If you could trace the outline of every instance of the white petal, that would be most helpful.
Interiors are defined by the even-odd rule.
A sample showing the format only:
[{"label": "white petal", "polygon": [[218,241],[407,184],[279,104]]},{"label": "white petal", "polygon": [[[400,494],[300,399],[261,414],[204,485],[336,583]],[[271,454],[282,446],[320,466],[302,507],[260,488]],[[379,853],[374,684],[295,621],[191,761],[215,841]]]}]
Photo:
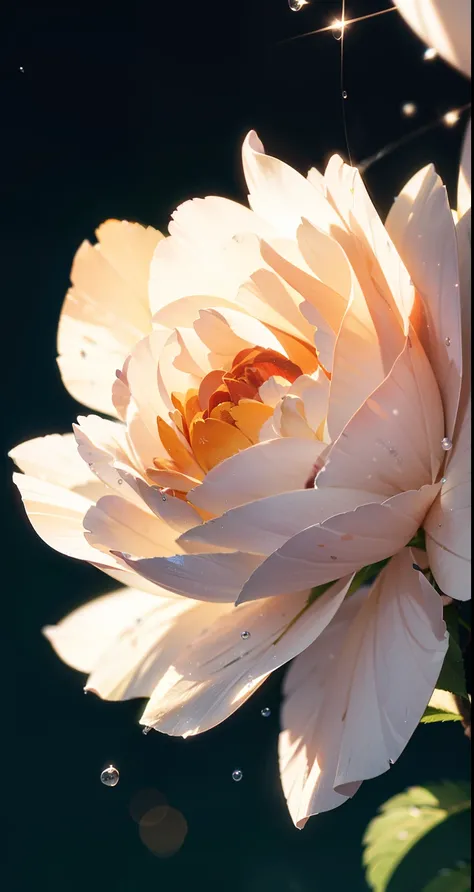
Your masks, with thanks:
[{"label": "white petal", "polygon": [[57,624],[43,628],[43,632],[60,658],[71,667],[87,674],[92,671],[101,657],[121,633],[156,609],[161,600],[154,595],[129,588],[120,588],[83,605],[68,615]]},{"label": "white petal", "polygon": [[415,730],[433,691],[447,650],[447,634],[443,620],[441,599],[423,576],[412,567],[413,557],[409,549],[404,549],[382,572],[369,593],[361,592],[347,600],[317,642],[294,662],[286,677],[279,749],[281,778],[291,815],[296,825],[302,827],[309,816],[335,807],[354,794],[362,781],[383,773],[397,760]]},{"label": "white petal", "polygon": [[97,548],[126,553],[145,558],[152,558],[159,555],[173,555],[176,551],[176,532],[162,519],[142,510],[126,499],[111,495],[102,497],[95,506],[89,508],[83,522],[87,541]]},{"label": "white petal", "polygon": [[389,375],[351,419],[328,454],[324,471],[317,478],[317,487],[363,487],[372,492],[389,496],[405,490],[415,489],[435,481],[444,455],[441,444],[444,434],[443,410],[437,383],[419,340],[413,332]]},{"label": "white petal", "polygon": [[206,476],[202,484],[189,494],[189,501],[200,508],[217,515],[229,509],[263,497],[304,488],[308,479],[314,471],[314,467],[326,446],[322,442],[290,438],[284,438],[257,444],[225,460],[210,471]]},{"label": "white petal", "polygon": [[381,504],[366,504],[353,511],[335,516],[320,525],[312,526],[295,535],[257,567],[242,589],[238,602],[296,591],[326,583],[395,554],[414,536],[441,486],[433,485],[414,491],[408,491],[392,497]]},{"label": "white petal", "polygon": [[371,492],[339,488],[317,489],[311,488],[282,494],[261,499],[233,509],[206,523],[189,530],[181,536],[179,542],[187,551],[187,543],[203,543],[203,551],[206,544],[211,544],[251,553],[269,555],[284,544],[290,538],[308,527],[322,523],[337,514],[353,510],[361,505],[383,500],[383,496],[377,497]]},{"label": "white petal", "polygon": [[22,474],[13,474],[13,481],[20,491],[29,520],[36,532],[44,542],[60,553],[92,563],[97,566],[122,569],[122,565],[110,555],[103,554],[88,544],[84,535],[83,520],[86,513],[91,506],[91,502],[83,496],[47,482]]},{"label": "white petal", "polygon": [[[340,581],[310,606],[306,608],[308,591],[280,599],[269,599],[263,606],[254,604],[232,609],[221,616],[179,653],[174,664],[155,690],[140,722],[170,734],[187,736],[207,730],[227,718],[248,698],[270,673],[299,653],[319,636],[339,607],[350,583],[350,578]],[[250,633],[244,638],[240,637],[242,632]]]},{"label": "white petal", "polygon": [[249,193],[249,203],[253,210],[263,218],[272,222],[281,235],[293,237],[303,216],[323,229],[327,229],[331,221],[336,219],[336,215],[322,193],[300,174],[282,161],[265,154],[265,150],[256,133],[252,130],[244,141],[242,151],[243,167]]},{"label": "white petal", "polygon": [[444,474],[446,480],[425,521],[426,545],[430,567],[441,590],[450,597],[466,601],[471,595],[471,402],[469,397],[468,405],[460,410],[454,437],[452,451],[449,455]]},{"label": "white petal", "polygon": [[461,218],[471,206],[471,120],[469,120],[464,137],[463,142],[458,184],[457,199],[457,210],[458,218]]},{"label": "white petal", "polygon": [[429,47],[434,47],[442,58],[470,78],[471,71],[471,7],[470,0],[458,0],[454,3],[450,0],[395,0],[395,4],[406,21],[424,43]]},{"label": "white petal", "polygon": [[135,560],[122,553],[116,553],[126,564],[139,575],[169,591],[201,601],[221,603],[234,602],[244,583],[263,559],[253,555],[240,553],[191,555],[178,554],[168,558],[155,558]]},{"label": "white petal", "polygon": [[9,456],[25,474],[69,489],[94,501],[106,492],[106,488],[97,478],[80,456],[74,434],[54,434],[35,438],[18,445],[9,452]]},{"label": "white petal", "polygon": [[458,404],[462,369],[460,302],[460,281],[454,223],[445,188],[431,165],[417,173],[406,185],[398,197],[389,214],[386,223],[387,228],[405,261],[416,288],[422,299],[426,320],[427,352],[439,384],[445,412],[446,436],[452,437]]}]

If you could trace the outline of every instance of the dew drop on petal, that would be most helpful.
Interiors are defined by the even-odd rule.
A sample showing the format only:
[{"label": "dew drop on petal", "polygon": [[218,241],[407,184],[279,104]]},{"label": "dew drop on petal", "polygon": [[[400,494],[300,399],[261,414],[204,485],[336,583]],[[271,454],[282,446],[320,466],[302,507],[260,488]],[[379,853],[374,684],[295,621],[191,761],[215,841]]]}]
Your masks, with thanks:
[{"label": "dew drop on petal", "polygon": [[445,339],[445,344],[448,348],[451,344],[451,340],[449,336],[448,335]]},{"label": "dew drop on petal", "polygon": [[247,640],[250,638],[251,634],[249,631],[242,631],[240,636],[243,640]]},{"label": "dew drop on petal", "polygon": [[444,484],[447,482],[447,478],[446,477],[442,477],[441,479],[441,483]]},{"label": "dew drop on petal", "polygon": [[270,717],[271,713],[271,709],[268,707],[264,707],[261,711],[261,716],[265,718],[266,718]]},{"label": "dew drop on petal", "polygon": [[444,437],[441,442],[442,450],[447,451],[451,450],[453,444],[452,443],[451,439],[447,437]]},{"label": "dew drop on petal", "polygon": [[342,97],[344,100],[348,98],[348,94],[346,90],[342,91]]},{"label": "dew drop on petal", "polygon": [[142,734],[146,736],[146,734],[147,736],[152,729],[152,727],[150,726],[145,726],[142,730]]},{"label": "dew drop on petal", "polygon": [[299,11],[306,5],[308,5],[308,0],[288,0],[288,5],[290,10],[294,12],[298,12]]},{"label": "dew drop on petal", "polygon": [[118,478],[118,485],[122,485],[123,481],[122,478]]},{"label": "dew drop on petal", "polygon": [[109,765],[108,768],[104,769],[101,773],[100,777],[101,783],[112,788],[118,784],[120,776],[119,772],[113,765]]},{"label": "dew drop on petal", "polygon": [[243,772],[239,769],[235,769],[232,773],[232,777],[233,781],[238,782],[242,780],[243,776]]}]

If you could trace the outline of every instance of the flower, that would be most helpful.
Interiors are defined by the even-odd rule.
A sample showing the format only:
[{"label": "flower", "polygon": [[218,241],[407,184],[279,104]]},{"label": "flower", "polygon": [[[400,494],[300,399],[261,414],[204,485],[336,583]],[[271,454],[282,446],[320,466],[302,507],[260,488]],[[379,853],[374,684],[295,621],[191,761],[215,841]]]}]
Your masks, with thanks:
[{"label": "flower", "polygon": [[[150,698],[140,722],[168,734],[187,736],[212,728],[237,709],[275,669],[296,656],[286,678],[279,750],[281,779],[293,821],[300,828],[310,815],[335,807],[354,794],[362,781],[386,771],[402,752],[432,695],[448,646],[439,589],[449,598],[469,597],[469,442],[468,243],[470,210],[456,224],[441,182],[431,165],[414,176],[403,190],[383,227],[357,172],[334,155],[323,176],[312,169],[306,179],[266,152],[253,132],[244,140],[243,159],[251,210],[216,196],[183,203],[174,214],[169,237],[114,221],[99,231],[99,250],[81,248],[73,269],[73,294],[66,299],[60,324],[61,371],[70,390],[120,420],[80,416],[73,435],[37,438],[10,453],[24,474],[14,475],[31,522],[41,537],[56,550],[91,563],[129,587],[95,600],[44,632],[64,661],[89,675],[86,688],[108,699]],[[149,280],[149,310],[145,299],[148,262],[154,247]],[[359,583],[380,570],[369,589]]]}]

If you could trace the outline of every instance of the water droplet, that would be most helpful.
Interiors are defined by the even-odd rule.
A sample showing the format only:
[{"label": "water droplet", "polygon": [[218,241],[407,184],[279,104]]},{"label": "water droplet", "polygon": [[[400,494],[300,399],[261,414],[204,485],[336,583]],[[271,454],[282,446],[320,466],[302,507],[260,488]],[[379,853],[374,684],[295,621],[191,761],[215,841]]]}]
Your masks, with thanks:
[{"label": "water droplet", "polygon": [[448,348],[451,344],[451,340],[449,336],[448,335],[445,339],[445,344]]},{"label": "water droplet", "polygon": [[390,759],[388,761],[390,766],[393,766],[394,765],[394,761]]},{"label": "water droplet", "polygon": [[88,690],[85,688],[83,688],[83,694],[86,695],[88,694]]},{"label": "water droplet", "polygon": [[166,502],[165,501],[167,500],[166,495],[162,494],[162,501]]},{"label": "water droplet", "polygon": [[142,734],[146,736],[146,734],[147,736],[152,729],[152,727],[150,726],[145,726],[142,730]]},{"label": "water droplet", "polygon": [[113,787],[117,785],[120,777],[119,772],[113,765],[109,765],[108,767],[101,772],[100,779],[103,784],[110,787]]},{"label": "water droplet", "polygon": [[438,54],[435,48],[433,47],[429,47],[424,51],[423,58],[426,61],[430,61],[436,58]]},{"label": "water droplet", "polygon": [[240,637],[244,640],[246,640],[250,638],[251,634],[249,631],[242,631]]},{"label": "water droplet", "polygon": [[441,483],[444,484],[447,482],[447,478],[446,477],[442,477],[441,479]]},{"label": "water droplet", "polygon": [[412,117],[416,115],[417,111],[417,106],[412,102],[407,102],[403,104],[401,111],[405,117]]},{"label": "water droplet", "polygon": [[409,815],[413,817],[418,817],[421,815],[421,811],[420,808],[416,807],[413,807],[409,809]]},{"label": "water droplet", "polygon": [[444,437],[441,442],[442,450],[447,451],[451,450],[453,444],[452,443],[451,439],[447,437]]},{"label": "water droplet", "polygon": [[346,90],[342,91],[342,97],[345,101],[348,97],[348,94]]},{"label": "water droplet", "polygon": [[239,769],[235,769],[232,773],[232,777],[233,781],[238,782],[242,780],[243,776],[243,772]]},{"label": "water droplet", "polygon": [[19,70],[22,73],[24,73],[24,68],[25,67],[21,66],[20,65]]},{"label": "water droplet", "polygon": [[118,485],[122,485],[123,481],[122,478],[118,478]]},{"label": "water droplet", "polygon": [[397,834],[397,838],[400,840],[404,840],[408,838],[408,831],[404,830],[402,830]]},{"label": "water droplet", "polygon": [[288,0],[288,5],[290,10],[296,12],[300,11],[305,5],[308,5],[308,0]]},{"label": "water droplet", "polygon": [[261,712],[262,717],[266,718],[270,717],[271,713],[271,709],[268,707],[266,707],[262,709]]}]

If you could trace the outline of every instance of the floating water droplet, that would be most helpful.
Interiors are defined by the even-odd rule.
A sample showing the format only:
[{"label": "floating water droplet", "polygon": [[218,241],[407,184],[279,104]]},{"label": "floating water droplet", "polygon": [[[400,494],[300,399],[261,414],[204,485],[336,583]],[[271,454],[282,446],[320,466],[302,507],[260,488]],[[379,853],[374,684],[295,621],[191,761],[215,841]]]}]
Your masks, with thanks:
[{"label": "floating water droplet", "polygon": [[232,773],[232,777],[233,781],[238,782],[242,780],[243,776],[243,772],[239,769],[235,769]]},{"label": "floating water droplet", "polygon": [[152,727],[150,726],[145,726],[142,730],[142,734],[146,736],[146,734],[147,736],[152,729]]},{"label": "floating water droplet", "polygon": [[442,450],[447,451],[451,450],[453,444],[452,443],[451,439],[447,437],[444,437],[441,442]]},{"label": "floating water droplet", "polygon": [[249,631],[242,631],[240,637],[244,640],[246,640],[250,638],[251,634]]},{"label": "floating water droplet", "polygon": [[449,347],[451,344],[451,340],[449,336],[447,336],[444,341],[446,346]]},{"label": "floating water droplet", "polygon": [[419,817],[421,814],[421,809],[415,806],[409,809],[409,815],[413,817]]},{"label": "floating water droplet", "polygon": [[348,97],[348,94],[346,90],[342,91],[342,97],[345,101]]},{"label": "floating water droplet", "polygon": [[103,784],[110,787],[114,787],[118,784],[120,776],[119,772],[113,765],[109,765],[108,767],[101,772],[100,779]]},{"label": "floating water droplet", "polygon": [[19,68],[20,73],[24,73],[24,68],[25,67],[21,66]]},{"label": "floating water droplet", "polygon": [[290,10],[296,12],[300,11],[305,5],[308,5],[308,0],[288,0],[288,5]]},{"label": "floating water droplet", "polygon": [[262,717],[266,718],[270,717],[271,713],[271,709],[268,707],[264,707],[261,711],[261,713]]},{"label": "floating water droplet", "polygon": [[447,482],[447,478],[446,477],[442,477],[441,479],[441,483],[444,484]]},{"label": "floating water droplet", "polygon": [[402,105],[402,110],[401,108],[402,114],[406,117],[412,117],[416,115],[417,111],[417,106],[412,102],[407,102]]}]

